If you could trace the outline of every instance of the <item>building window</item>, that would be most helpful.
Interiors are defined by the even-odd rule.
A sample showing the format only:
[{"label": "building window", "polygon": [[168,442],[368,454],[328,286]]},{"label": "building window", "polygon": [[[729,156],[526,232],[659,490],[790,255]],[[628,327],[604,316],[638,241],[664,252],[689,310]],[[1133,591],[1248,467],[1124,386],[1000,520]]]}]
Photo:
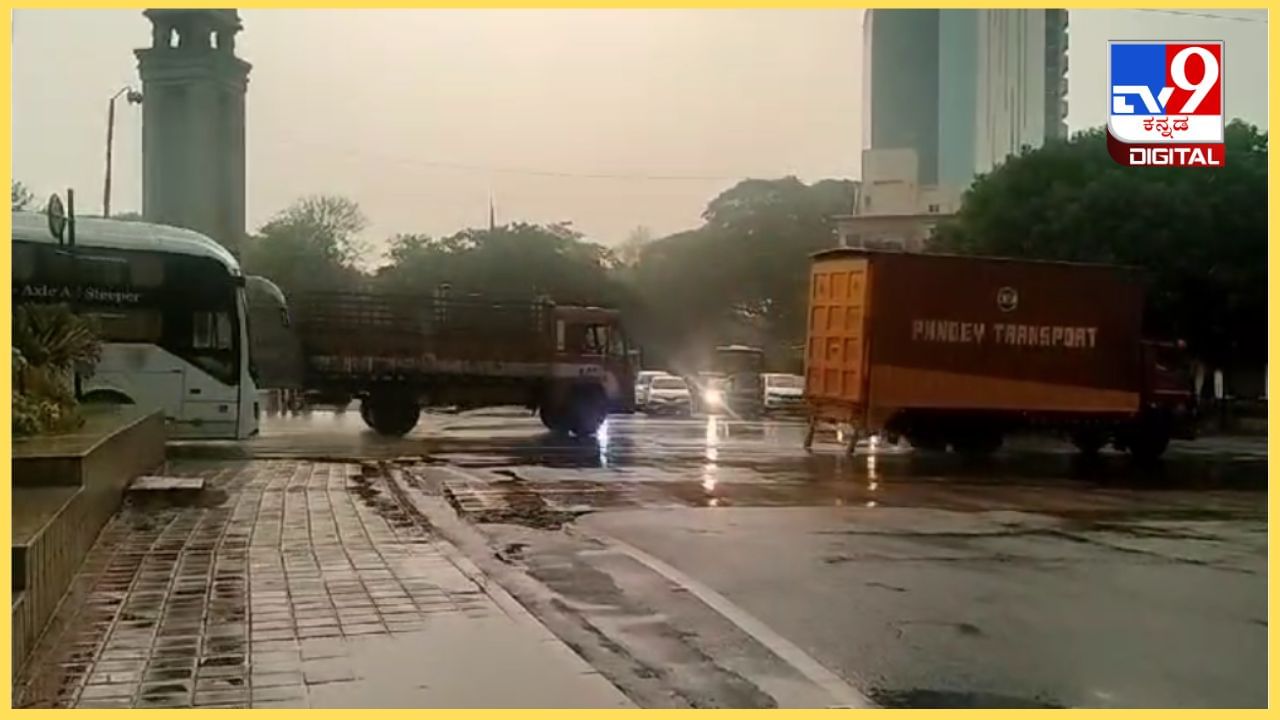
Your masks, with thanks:
[{"label": "building window", "polygon": [[928,204],[928,213],[936,213],[940,212],[940,204]]}]

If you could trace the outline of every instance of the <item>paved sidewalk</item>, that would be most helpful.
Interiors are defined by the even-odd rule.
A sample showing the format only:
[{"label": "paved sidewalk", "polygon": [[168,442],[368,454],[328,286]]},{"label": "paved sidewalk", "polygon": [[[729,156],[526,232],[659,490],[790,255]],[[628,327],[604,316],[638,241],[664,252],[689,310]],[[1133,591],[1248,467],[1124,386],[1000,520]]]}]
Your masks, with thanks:
[{"label": "paved sidewalk", "polygon": [[630,707],[623,695],[508,597],[487,594],[453,562],[456,552],[399,502],[378,467],[298,461],[190,462],[172,467],[171,473],[206,477],[206,490],[183,500],[131,500],[104,530],[15,687],[15,706],[41,707]]}]

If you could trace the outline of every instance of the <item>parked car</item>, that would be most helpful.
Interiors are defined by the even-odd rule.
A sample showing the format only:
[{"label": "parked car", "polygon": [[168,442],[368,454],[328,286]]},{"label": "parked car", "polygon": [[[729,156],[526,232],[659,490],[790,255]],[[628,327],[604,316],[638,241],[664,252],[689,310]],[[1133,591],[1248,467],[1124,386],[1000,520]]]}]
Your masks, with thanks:
[{"label": "parked car", "polygon": [[765,413],[801,413],[804,408],[804,378],[798,375],[779,373],[766,373],[762,375],[763,405]]},{"label": "parked car", "polygon": [[643,408],[647,401],[649,385],[652,380],[657,377],[667,375],[664,371],[645,370],[637,373],[635,384],[635,403],[637,408]]},{"label": "parked car", "polygon": [[652,378],[648,386],[647,395],[644,411],[653,414],[676,414],[687,415],[692,413],[692,396],[688,383],[682,378],[666,374]]}]

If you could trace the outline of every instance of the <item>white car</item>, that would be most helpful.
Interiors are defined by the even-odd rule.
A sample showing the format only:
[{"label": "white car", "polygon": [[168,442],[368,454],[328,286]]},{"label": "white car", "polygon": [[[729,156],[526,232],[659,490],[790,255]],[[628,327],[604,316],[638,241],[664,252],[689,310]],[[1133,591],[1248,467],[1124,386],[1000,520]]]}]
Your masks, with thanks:
[{"label": "white car", "polygon": [[778,373],[764,373],[762,377],[764,408],[765,412],[798,412],[804,407],[804,378],[797,375]]},{"label": "white car", "polygon": [[662,375],[654,378],[650,381],[646,395],[645,411],[654,414],[678,414],[687,415],[692,412],[692,395],[687,382],[682,378],[670,375]]},{"label": "white car", "polygon": [[641,408],[646,404],[648,397],[649,383],[656,377],[667,375],[664,371],[641,371],[636,375],[635,386],[635,403],[637,408]]}]

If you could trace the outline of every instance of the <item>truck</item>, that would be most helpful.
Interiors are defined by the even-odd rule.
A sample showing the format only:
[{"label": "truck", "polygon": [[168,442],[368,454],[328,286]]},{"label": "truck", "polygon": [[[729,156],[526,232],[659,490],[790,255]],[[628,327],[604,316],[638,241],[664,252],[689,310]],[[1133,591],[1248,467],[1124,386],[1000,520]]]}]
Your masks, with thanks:
[{"label": "truck", "polygon": [[1194,437],[1195,402],[1189,360],[1182,345],[1143,339],[1144,291],[1140,274],[1134,268],[1074,263],[836,248],[812,256],[805,368],[805,395],[810,423],[804,446],[809,447],[818,422],[851,426],[851,444],[870,434],[905,437],[913,447],[984,456],[998,449],[1007,433],[1032,429],[1065,435],[1084,453],[1096,453],[1107,444],[1146,459],[1160,456],[1172,437]]},{"label": "truck", "polygon": [[362,419],[380,435],[403,436],[417,425],[423,406],[446,406],[460,409],[519,404],[537,413],[548,429],[581,437],[593,436],[608,414],[634,412],[634,368],[618,310],[600,307],[559,305],[545,297],[528,300],[497,300],[474,295],[453,298],[444,285],[429,293],[396,294],[380,292],[301,292],[289,297],[289,315],[296,332],[305,391],[320,396],[360,399]]}]

